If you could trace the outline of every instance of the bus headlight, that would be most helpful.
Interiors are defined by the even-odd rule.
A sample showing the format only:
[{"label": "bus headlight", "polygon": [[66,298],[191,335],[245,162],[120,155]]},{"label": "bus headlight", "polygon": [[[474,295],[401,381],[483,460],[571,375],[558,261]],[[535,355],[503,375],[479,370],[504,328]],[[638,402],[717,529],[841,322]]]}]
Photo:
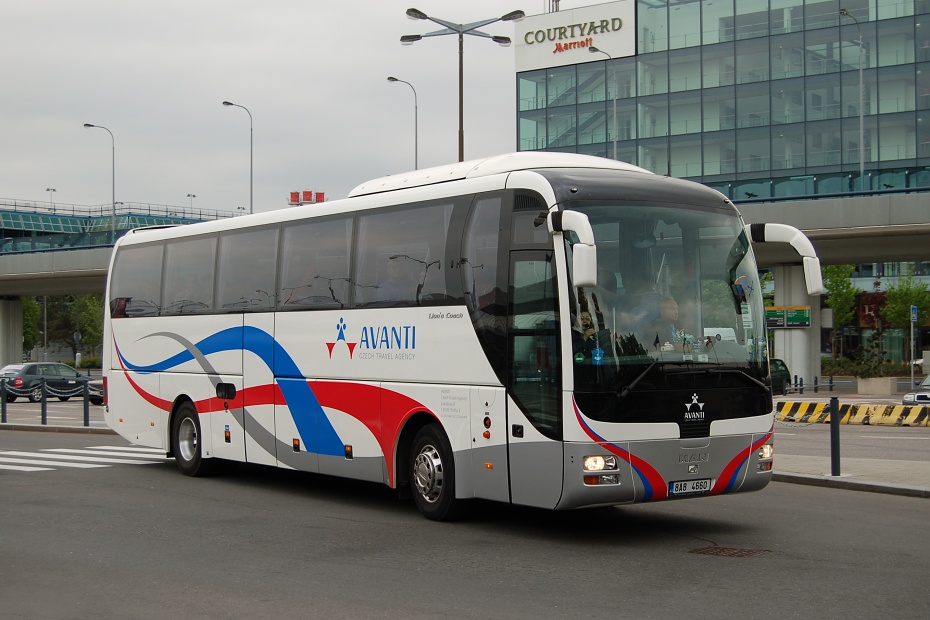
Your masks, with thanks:
[{"label": "bus headlight", "polygon": [[765,444],[760,447],[758,454],[759,459],[772,459],[774,454],[774,449],[773,444]]},{"label": "bus headlight", "polygon": [[594,456],[585,456],[583,460],[583,467],[584,471],[606,471],[617,470],[617,458],[613,456],[592,455]]}]

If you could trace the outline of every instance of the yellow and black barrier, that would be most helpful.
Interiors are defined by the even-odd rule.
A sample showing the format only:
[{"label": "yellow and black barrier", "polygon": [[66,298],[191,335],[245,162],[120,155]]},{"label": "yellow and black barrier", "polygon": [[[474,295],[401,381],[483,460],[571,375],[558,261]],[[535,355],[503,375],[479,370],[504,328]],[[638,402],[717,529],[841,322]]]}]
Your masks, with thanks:
[{"label": "yellow and black barrier", "polygon": [[[840,424],[882,425],[887,426],[927,426],[930,418],[930,407],[923,406],[852,404],[839,404]],[[783,422],[812,423],[828,423],[830,419],[829,402],[795,401],[782,401],[776,403],[776,419]]]}]

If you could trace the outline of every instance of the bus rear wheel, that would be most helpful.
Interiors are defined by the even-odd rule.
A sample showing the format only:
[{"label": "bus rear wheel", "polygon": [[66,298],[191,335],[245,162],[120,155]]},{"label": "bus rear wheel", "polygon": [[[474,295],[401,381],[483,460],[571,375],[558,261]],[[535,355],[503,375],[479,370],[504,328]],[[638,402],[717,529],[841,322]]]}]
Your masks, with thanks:
[{"label": "bus rear wheel", "polygon": [[449,442],[439,424],[431,424],[422,428],[415,437],[410,454],[410,474],[411,488],[415,503],[422,514],[429,519],[440,521],[453,520],[460,515],[463,502],[455,497],[455,477],[453,453]]},{"label": "bus rear wheel", "polygon": [[202,453],[201,430],[198,414],[193,404],[189,402],[181,403],[176,413],[172,426],[172,451],[175,457],[178,468],[184,475],[193,476],[203,476],[210,475],[215,467],[215,459],[204,459]]}]

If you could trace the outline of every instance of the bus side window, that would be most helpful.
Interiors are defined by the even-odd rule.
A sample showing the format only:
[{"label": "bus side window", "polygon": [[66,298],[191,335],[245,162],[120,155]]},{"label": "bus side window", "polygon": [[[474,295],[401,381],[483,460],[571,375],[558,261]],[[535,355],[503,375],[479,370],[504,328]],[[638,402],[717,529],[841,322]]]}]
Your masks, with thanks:
[{"label": "bus side window", "polygon": [[281,245],[281,275],[278,292],[277,309],[282,310],[321,309],[340,309],[348,307],[350,288],[350,252],[353,227],[353,220],[350,216],[337,219],[303,222],[285,227]]},{"label": "bus side window", "polygon": [[217,296],[217,307],[220,312],[266,311],[274,309],[274,298],[273,289],[267,284],[275,282],[275,268],[278,232],[277,227],[227,233],[220,236],[219,246]]},{"label": "bus side window", "polygon": [[453,210],[453,203],[411,205],[391,211],[360,216],[355,279],[355,306],[412,306],[442,303],[448,300],[444,267],[448,229]]},{"label": "bus side window", "polygon": [[110,286],[110,306],[112,318],[158,316],[160,307],[162,262],[164,243],[131,246],[120,250],[116,259]]},{"label": "bus side window", "polygon": [[162,308],[162,315],[203,314],[211,312],[213,305],[213,298],[217,237],[211,235],[167,242],[164,273],[165,273]]},{"label": "bus side window", "polygon": [[503,383],[506,373],[507,344],[506,339],[506,282],[499,282],[498,262],[503,200],[499,194],[476,200],[468,219],[463,240],[461,274],[465,299],[476,333],[488,359]]}]

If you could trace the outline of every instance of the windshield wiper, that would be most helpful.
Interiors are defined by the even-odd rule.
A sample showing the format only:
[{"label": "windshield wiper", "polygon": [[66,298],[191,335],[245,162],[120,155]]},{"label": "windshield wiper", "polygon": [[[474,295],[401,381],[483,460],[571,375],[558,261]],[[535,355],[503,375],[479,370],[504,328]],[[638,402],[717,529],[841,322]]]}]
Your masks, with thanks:
[{"label": "windshield wiper", "polygon": [[755,384],[763,390],[767,392],[770,391],[769,386],[754,377],[747,372],[741,369],[735,368],[737,369],[718,369],[718,372],[724,373],[739,374],[750,381]]},{"label": "windshield wiper", "polygon": [[[663,366],[670,365],[685,365],[698,364],[693,361],[688,361],[654,360],[640,373],[630,382],[618,392],[618,398],[625,398],[635,387],[655,366],[659,365]],[[698,363],[702,365],[708,364],[705,362]]]},{"label": "windshield wiper", "polygon": [[737,368],[715,368],[713,369],[700,370],[696,372],[702,372],[707,373],[711,372],[731,374],[738,374],[753,383],[764,391],[768,392],[771,389],[767,385],[744,370]]}]

